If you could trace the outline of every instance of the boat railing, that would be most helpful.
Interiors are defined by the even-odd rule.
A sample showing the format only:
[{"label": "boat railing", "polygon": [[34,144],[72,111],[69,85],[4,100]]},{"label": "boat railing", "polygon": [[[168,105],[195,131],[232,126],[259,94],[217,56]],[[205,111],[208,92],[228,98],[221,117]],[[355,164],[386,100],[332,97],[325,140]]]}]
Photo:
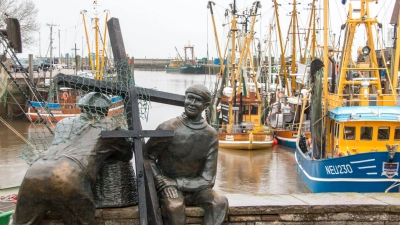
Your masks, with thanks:
[{"label": "boat railing", "polygon": [[308,131],[310,131],[310,125],[305,123],[304,122],[302,126],[299,125],[301,124],[299,123],[286,123],[285,126],[285,130],[298,131],[300,127],[302,128],[301,129],[302,133]]},{"label": "boat railing", "polygon": [[237,124],[229,125],[220,125],[219,130],[217,130],[221,133],[247,133],[251,132],[256,133],[268,133],[270,132],[270,128],[267,126],[262,125],[244,126],[241,124],[235,123]]},{"label": "boat railing", "polygon": [[329,94],[327,99],[328,103],[328,109],[337,108],[335,107],[354,106],[400,106],[400,98],[397,98],[395,95],[391,94],[373,93],[375,94],[367,93],[362,93],[360,94]]}]

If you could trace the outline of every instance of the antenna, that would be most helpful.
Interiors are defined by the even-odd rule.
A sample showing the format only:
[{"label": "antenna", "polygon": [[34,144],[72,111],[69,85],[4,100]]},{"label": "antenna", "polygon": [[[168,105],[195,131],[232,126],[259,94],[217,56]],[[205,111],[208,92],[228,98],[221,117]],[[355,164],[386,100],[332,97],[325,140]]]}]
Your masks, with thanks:
[{"label": "antenna", "polygon": [[53,66],[53,57],[52,53],[53,47],[53,39],[52,35],[53,27],[59,25],[51,24],[47,24],[45,25],[50,27],[50,68],[49,66],[50,74],[50,89],[49,98],[50,102],[52,102],[54,101],[53,96],[51,92],[52,90],[51,86]]}]

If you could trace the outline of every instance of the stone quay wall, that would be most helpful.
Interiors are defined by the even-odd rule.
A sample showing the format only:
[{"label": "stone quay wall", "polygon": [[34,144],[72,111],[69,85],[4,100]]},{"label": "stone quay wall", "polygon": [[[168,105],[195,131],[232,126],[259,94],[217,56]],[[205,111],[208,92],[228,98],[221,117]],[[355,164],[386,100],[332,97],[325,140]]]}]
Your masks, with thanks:
[{"label": "stone quay wall", "polygon": [[[307,194],[275,195],[264,195],[260,196],[241,194],[231,194],[227,195],[230,205],[228,215],[223,225],[400,225],[400,193],[392,193],[388,194],[380,193],[370,193],[366,194],[356,193],[333,193],[313,194],[309,193]],[[132,207],[118,208],[98,209],[96,212],[96,224],[103,225],[112,225],[139,224],[139,213],[137,205]],[[187,224],[201,224],[203,220],[203,209],[196,207],[186,207]],[[42,224],[45,225],[59,225],[63,224],[60,218],[53,214],[48,214]]]},{"label": "stone quay wall", "polygon": [[[223,225],[354,225],[358,224],[369,225],[396,225],[400,224],[399,220],[400,208],[395,207],[367,206],[258,206],[254,207],[248,206],[242,207],[230,207],[228,217]],[[139,224],[139,213],[137,205],[132,207],[108,209],[98,209],[96,212],[96,224],[101,225],[134,225]],[[186,210],[187,219],[186,220],[187,224],[201,224],[203,220],[203,210],[198,207],[187,207]],[[42,225],[59,225],[64,224],[58,216],[49,214]]]}]

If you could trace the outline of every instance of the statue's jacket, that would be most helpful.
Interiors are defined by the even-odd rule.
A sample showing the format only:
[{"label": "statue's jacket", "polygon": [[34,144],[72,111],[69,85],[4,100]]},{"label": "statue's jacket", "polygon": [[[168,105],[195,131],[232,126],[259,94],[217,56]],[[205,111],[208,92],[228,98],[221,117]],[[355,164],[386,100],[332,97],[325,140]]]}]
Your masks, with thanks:
[{"label": "statue's jacket", "polygon": [[200,191],[206,188],[213,188],[216,176],[218,152],[218,135],[215,129],[210,126],[203,120],[197,123],[191,122],[183,113],[182,115],[164,122],[157,127],[157,130],[174,130],[174,138],[150,138],[146,144],[146,148],[150,159],[155,161],[157,167],[162,175],[177,180],[178,190],[185,192],[193,192]]},{"label": "statue's jacket", "polygon": [[100,135],[102,130],[114,130],[120,128],[108,118],[86,120],[81,117],[69,118],[63,119],[56,124],[54,139],[46,154],[34,161],[30,168],[29,168],[21,185],[20,192],[26,190],[25,197],[31,196],[38,200],[54,200],[59,199],[60,201],[69,200],[74,196],[82,200],[86,199],[93,202],[93,195],[91,189],[95,182],[96,176],[104,160],[109,157],[115,155],[116,158],[129,161],[132,157],[131,145],[124,140],[113,138],[102,139]]}]

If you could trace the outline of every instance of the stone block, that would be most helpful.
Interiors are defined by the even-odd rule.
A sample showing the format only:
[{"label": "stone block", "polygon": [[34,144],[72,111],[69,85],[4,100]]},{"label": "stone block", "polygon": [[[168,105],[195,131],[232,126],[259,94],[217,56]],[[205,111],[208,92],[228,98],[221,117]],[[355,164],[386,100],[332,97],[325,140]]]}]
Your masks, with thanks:
[{"label": "stone block", "polygon": [[246,215],[242,216],[229,216],[229,222],[239,222],[256,221],[261,221],[261,216],[259,215]]},{"label": "stone block", "polygon": [[385,225],[385,222],[384,221],[376,222],[369,222],[353,221],[349,221],[345,224],[348,225]]},{"label": "stone block", "polygon": [[399,215],[397,214],[389,214],[389,221],[399,221]]},{"label": "stone block", "polygon": [[354,220],[354,215],[351,213],[333,213],[329,214],[329,220],[340,221],[349,221]]},{"label": "stone block", "polygon": [[203,217],[187,217],[186,219],[186,223],[189,224],[201,224],[203,220]]},{"label": "stone block", "polygon": [[392,212],[400,212],[400,205],[393,205],[389,206],[389,211]]},{"label": "stone block", "polygon": [[95,216],[95,218],[102,218],[103,212],[102,214],[102,209],[96,209]]},{"label": "stone block", "polygon": [[400,222],[386,221],[385,220],[385,225],[400,225]]},{"label": "stone block", "polygon": [[354,221],[371,221],[369,222],[378,221],[389,221],[389,214],[385,213],[381,213],[367,212],[362,212],[360,213],[354,214]]},{"label": "stone block", "polygon": [[321,221],[328,220],[328,215],[326,214],[305,213],[304,213],[302,214],[280,214],[281,220],[284,221]]},{"label": "stone block", "polygon": [[269,215],[261,215],[261,220],[264,221],[277,221],[281,220],[281,218],[279,214],[273,214]]},{"label": "stone block", "polygon": [[279,221],[277,222],[256,222],[255,225],[312,225],[315,223],[311,222],[283,222]]},{"label": "stone block", "polygon": [[62,221],[56,220],[44,220],[39,224],[42,225],[64,225],[63,221],[61,220]]},{"label": "stone block", "polygon": [[101,219],[97,218],[96,217],[95,225],[105,225],[105,221]]},{"label": "stone block", "polygon": [[109,220],[105,221],[104,225],[138,225],[140,224],[139,219],[122,219],[120,220]]},{"label": "stone block", "polygon": [[312,224],[314,225],[347,225],[347,222],[345,221],[317,221]]},{"label": "stone block", "polygon": [[310,206],[310,212],[315,213],[327,213],[356,212],[375,212],[388,211],[390,206],[388,205],[353,205],[346,204],[342,205],[318,205]]},{"label": "stone block", "polygon": [[204,215],[204,210],[200,207],[186,207],[185,210],[186,216],[193,217],[200,217]]},{"label": "stone block", "polygon": [[288,213],[286,214],[295,213],[306,213],[311,212],[311,210],[310,206],[296,205],[289,205],[287,206],[250,206],[234,207],[230,207],[229,210],[229,215],[242,215],[263,214],[273,214]]},{"label": "stone block", "polygon": [[103,216],[102,214],[102,218],[105,220],[120,219],[138,219],[139,217],[139,213],[138,206],[130,206],[132,207],[118,208],[106,208],[102,210]]}]

